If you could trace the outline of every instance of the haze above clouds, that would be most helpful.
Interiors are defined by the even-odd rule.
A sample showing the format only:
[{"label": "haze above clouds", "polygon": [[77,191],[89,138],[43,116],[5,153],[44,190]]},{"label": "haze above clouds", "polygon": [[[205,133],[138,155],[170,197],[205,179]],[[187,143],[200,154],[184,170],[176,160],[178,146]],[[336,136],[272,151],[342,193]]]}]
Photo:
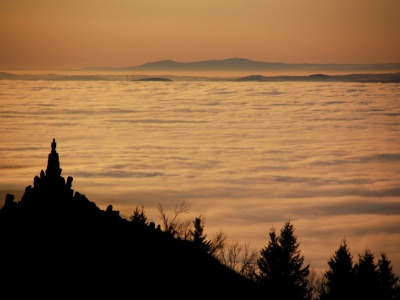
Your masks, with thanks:
[{"label": "haze above clouds", "polygon": [[191,1],[183,0],[156,1],[140,0],[93,0],[77,1],[19,0],[19,1],[0,1],[0,69],[27,68],[43,69],[78,68],[93,66],[123,67],[140,65],[147,62],[169,59],[182,62],[239,57],[260,61],[294,63],[389,63],[400,62],[400,2],[393,0],[355,0],[351,1],[275,0],[268,1],[214,0]]}]

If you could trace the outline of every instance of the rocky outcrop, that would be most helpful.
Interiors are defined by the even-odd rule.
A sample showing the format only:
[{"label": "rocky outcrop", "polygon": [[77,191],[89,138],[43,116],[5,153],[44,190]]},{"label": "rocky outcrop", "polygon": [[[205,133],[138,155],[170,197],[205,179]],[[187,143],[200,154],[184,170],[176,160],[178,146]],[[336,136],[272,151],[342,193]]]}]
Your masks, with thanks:
[{"label": "rocky outcrop", "polygon": [[[33,180],[33,184],[26,187],[23,196],[19,202],[14,202],[14,195],[7,194],[4,206],[0,210],[0,216],[3,211],[18,210],[37,209],[39,212],[53,214],[55,209],[61,212],[69,212],[72,210],[81,210],[86,212],[91,211],[100,211],[96,204],[88,200],[85,195],[78,192],[74,192],[72,188],[73,177],[68,175],[67,180],[61,176],[62,170],[60,164],[59,156],[56,150],[57,143],[54,138],[51,144],[51,152],[49,153],[46,171],[40,170],[40,176],[35,176]],[[119,211],[113,211],[111,205],[111,212],[107,212],[108,215],[119,219]]]}]

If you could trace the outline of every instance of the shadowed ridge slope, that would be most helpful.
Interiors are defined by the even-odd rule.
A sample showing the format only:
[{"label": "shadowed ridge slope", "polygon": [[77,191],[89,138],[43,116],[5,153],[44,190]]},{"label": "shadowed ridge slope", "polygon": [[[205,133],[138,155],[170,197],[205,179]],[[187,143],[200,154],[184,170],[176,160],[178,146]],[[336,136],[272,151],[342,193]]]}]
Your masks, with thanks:
[{"label": "shadowed ridge slope", "polygon": [[14,298],[37,296],[59,298],[109,298],[116,299],[124,297],[151,299],[161,297],[174,299],[255,296],[258,290],[251,282],[222,265],[213,257],[198,250],[192,242],[177,240],[152,226],[138,225],[121,218],[118,212],[113,210],[111,205],[104,211],[100,209],[83,195],[72,190],[72,176],[65,180],[62,175],[54,138],[46,171],[41,171],[39,176],[35,176],[33,187],[28,185],[20,202],[15,202],[13,195],[8,194],[4,205],[0,210],[0,256],[2,260],[0,271],[0,298],[10,295]]}]

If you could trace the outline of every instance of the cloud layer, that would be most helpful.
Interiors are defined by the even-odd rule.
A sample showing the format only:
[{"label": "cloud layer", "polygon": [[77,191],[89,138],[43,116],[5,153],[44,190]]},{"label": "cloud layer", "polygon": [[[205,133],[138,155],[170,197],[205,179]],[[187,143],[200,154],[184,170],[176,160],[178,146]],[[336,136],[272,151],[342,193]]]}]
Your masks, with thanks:
[{"label": "cloud layer", "polygon": [[78,82],[1,81],[0,129],[2,133],[0,149],[0,196],[9,191],[22,191],[46,165],[52,138],[56,138],[63,176],[74,176],[73,188],[83,193],[103,207],[111,203],[125,215],[130,215],[135,205],[143,204],[150,218],[157,222],[156,203],[169,207],[186,200],[192,206],[190,217],[201,214],[207,216],[206,230],[210,236],[218,228],[225,230],[231,238],[248,239],[259,249],[267,244],[268,232],[272,225],[278,229],[289,219],[294,223],[307,262],[319,270],[327,268],[327,261],[345,236],[354,257],[368,247],[377,255],[384,249],[395,266],[396,273],[400,273],[400,132],[400,88],[397,84],[305,83],[156,82]]}]

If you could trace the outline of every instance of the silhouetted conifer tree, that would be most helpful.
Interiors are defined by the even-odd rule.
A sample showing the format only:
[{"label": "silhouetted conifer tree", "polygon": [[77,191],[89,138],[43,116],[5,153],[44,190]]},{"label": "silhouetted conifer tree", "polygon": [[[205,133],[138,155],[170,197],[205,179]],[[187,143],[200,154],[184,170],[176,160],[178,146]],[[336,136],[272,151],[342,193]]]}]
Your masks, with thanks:
[{"label": "silhouetted conifer tree", "polygon": [[204,222],[200,216],[193,221],[194,226],[194,230],[192,232],[191,230],[192,239],[193,243],[200,249],[205,252],[210,252],[211,248],[211,243],[210,241],[206,241],[206,235],[203,235],[204,227]]},{"label": "silhouetted conifer tree", "polygon": [[130,216],[130,222],[133,223],[143,225],[147,225],[147,218],[145,215],[144,207],[142,206],[140,209],[137,205],[134,211],[132,216]]},{"label": "silhouetted conifer tree", "polygon": [[389,300],[396,299],[396,290],[399,279],[393,272],[391,262],[387,257],[385,253],[381,253],[381,257],[378,261],[378,270],[379,292],[379,300]]},{"label": "silhouetted conifer tree", "polygon": [[356,275],[356,295],[357,299],[372,299],[370,300],[380,299],[379,294],[379,287],[378,274],[377,267],[374,262],[374,256],[368,248],[363,255],[359,255],[359,261],[354,267]]},{"label": "silhouetted conifer tree", "polygon": [[294,234],[294,226],[289,222],[284,225],[281,231],[281,234],[279,239],[280,245],[282,249],[283,259],[283,265],[285,272],[285,276],[288,282],[290,291],[289,292],[291,297],[286,299],[310,299],[311,295],[310,290],[308,287],[308,277],[310,273],[309,269],[309,265],[302,267],[304,260],[304,256],[300,255],[299,244],[297,238]]},{"label": "silhouetted conifer tree", "polygon": [[277,299],[279,295],[279,291],[283,289],[283,277],[281,265],[281,250],[275,230],[272,228],[269,233],[270,239],[267,247],[263,248],[260,252],[260,256],[257,263],[259,269],[259,273],[256,277],[257,281],[269,292],[271,299]]},{"label": "silhouetted conifer tree", "polygon": [[270,240],[268,246],[260,251],[261,256],[257,262],[260,271],[257,277],[258,281],[265,287],[269,296],[273,299],[280,299],[303,300],[311,298],[311,290],[308,285],[309,265],[303,267],[304,257],[300,254],[299,245],[297,238],[294,234],[294,226],[288,221],[281,230],[281,234],[278,238],[273,228],[270,232]]},{"label": "silhouetted conifer tree", "polygon": [[343,240],[339,247],[339,249],[335,252],[334,256],[330,258],[328,262],[329,268],[330,269],[325,272],[324,276],[326,280],[326,291],[321,295],[321,299],[338,300],[348,300],[353,299],[355,279],[354,274],[352,257],[346,243],[346,240]]}]

